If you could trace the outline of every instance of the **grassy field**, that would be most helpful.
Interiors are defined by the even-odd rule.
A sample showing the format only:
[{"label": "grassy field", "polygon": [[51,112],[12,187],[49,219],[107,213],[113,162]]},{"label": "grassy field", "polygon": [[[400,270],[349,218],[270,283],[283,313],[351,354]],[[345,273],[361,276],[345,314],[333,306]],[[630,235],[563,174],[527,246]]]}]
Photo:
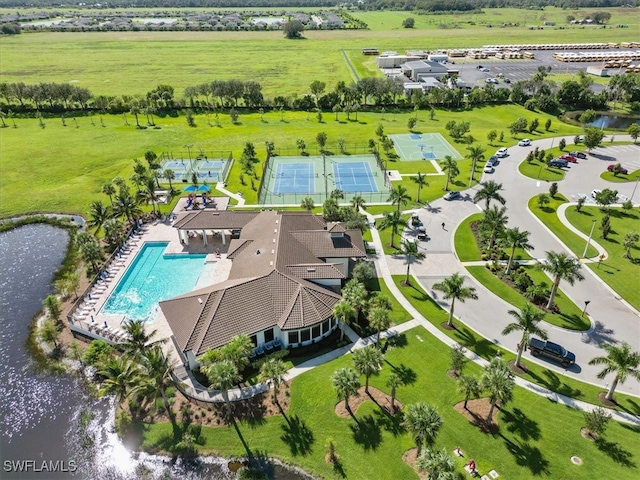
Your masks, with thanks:
[{"label": "grassy field", "polygon": [[[467,456],[475,458],[479,469],[484,474],[493,468],[509,479],[551,478],[633,478],[640,444],[638,429],[613,423],[609,426],[603,443],[599,445],[581,438],[580,429],[584,423],[581,413],[556,404],[517,387],[513,401],[502,408],[499,414],[500,432],[495,435],[484,434],[451,407],[463,399],[456,391],[455,381],[446,375],[449,364],[449,349],[422,329],[413,329],[398,337],[398,345],[387,352],[385,364],[379,376],[371,378],[371,384],[387,392],[385,384],[390,372],[404,372],[410,383],[397,389],[398,400],[404,405],[420,401],[436,406],[445,423],[436,441],[436,447],[451,451],[459,445]],[[337,402],[330,378],[335,369],[351,365],[351,357],[347,355],[304,374],[294,380],[291,387],[291,407],[286,415],[238,422],[237,427],[202,428],[204,444],[199,451],[229,456],[246,455],[248,451],[275,456],[296,464],[323,478],[372,478],[381,479],[418,478],[402,460],[402,453],[415,446],[396,417],[389,416],[373,402],[367,400],[357,411],[354,418],[339,418],[333,411]],[[146,425],[143,447],[154,451],[167,446],[171,441],[171,426],[167,423]],[[335,469],[324,461],[325,445],[331,437],[340,457],[341,469]],[[585,462],[580,468],[570,463],[569,457],[573,455],[579,455]],[[471,364],[466,367],[467,374],[479,374],[479,367]],[[466,459],[457,458],[457,467],[460,472]]]},{"label": "grassy field", "polygon": [[606,240],[602,238],[597,227],[600,223],[603,213],[599,207],[584,207],[580,212],[576,212],[574,207],[569,207],[567,211],[567,219],[577,228],[587,236],[590,231],[594,219],[596,223],[596,231],[594,237],[602,247],[607,250],[608,258],[600,264],[596,263],[586,265],[636,309],[640,310],[640,291],[638,287],[640,283],[640,264],[638,260],[640,250],[638,246],[632,249],[632,261],[623,257],[625,250],[622,245],[624,237],[627,233],[633,231],[640,232],[640,209],[636,208],[628,213],[618,208],[612,208],[610,212],[612,231]]},{"label": "grassy field", "polygon": [[607,170],[606,170],[599,176],[604,180],[614,183],[625,183],[629,182],[636,181],[636,179],[640,177],[640,170],[632,171],[626,175],[621,174],[617,176]]}]

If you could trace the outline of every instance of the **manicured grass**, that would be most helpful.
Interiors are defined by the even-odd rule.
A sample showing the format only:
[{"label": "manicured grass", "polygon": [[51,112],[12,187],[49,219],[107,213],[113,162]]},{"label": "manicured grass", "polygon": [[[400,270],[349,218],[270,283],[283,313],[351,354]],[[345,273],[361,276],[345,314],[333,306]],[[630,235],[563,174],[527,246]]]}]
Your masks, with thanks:
[{"label": "manicured grass", "polygon": [[[402,242],[402,237],[403,229],[401,228],[399,229],[398,234],[394,235],[394,248],[390,245],[392,233],[392,227],[383,230],[378,227],[383,222],[383,218],[378,220],[376,220],[380,237],[384,250],[384,254],[389,255],[394,255],[399,253]],[[404,214],[400,216],[410,225],[411,214]],[[394,206],[390,211],[392,211],[398,207]]]},{"label": "manicured grass", "polygon": [[[640,255],[640,248],[637,246],[632,249],[632,255],[634,259],[630,260],[623,257],[625,250],[622,245],[624,237],[627,233],[633,231],[640,232],[640,208],[635,208],[627,212],[618,208],[610,208],[610,220],[612,228],[607,240],[602,239],[598,228],[600,224],[603,213],[599,207],[583,207],[581,212],[576,212],[575,207],[568,207],[567,212],[567,219],[582,232],[588,235],[595,219],[596,229],[593,235],[600,245],[607,250],[608,258],[600,264],[596,262],[587,264],[588,267],[636,309],[640,310],[640,267],[638,259]],[[555,234],[558,227],[554,227]]]},{"label": "manicured grass", "polygon": [[[586,245],[586,241],[568,229],[564,228],[556,213],[558,206],[568,201],[565,197],[560,194],[556,194],[556,198],[550,200],[552,201],[541,209],[537,203],[537,197],[532,197],[527,204],[529,208],[560,240],[563,243],[578,257],[582,257]],[[587,258],[595,257],[598,253],[596,248],[591,245],[587,251]]]},{"label": "manicured grass", "polygon": [[[581,316],[581,309],[574,303],[559,289],[556,295],[555,302],[561,313],[557,314],[545,314],[544,321],[563,328],[580,331],[585,331],[590,327],[590,323],[588,319]],[[466,267],[470,274],[484,286],[493,293],[514,306],[516,310],[520,309],[529,302],[520,292],[504,283],[485,267],[481,266],[470,266]],[[523,267],[535,283],[539,284],[544,281],[551,288],[552,280],[542,272],[536,271],[534,267],[528,266]]]},{"label": "manicured grass", "polygon": [[[449,365],[449,349],[422,329],[413,329],[398,337],[395,347],[388,349],[381,375],[371,378],[371,385],[388,392],[386,381],[392,372],[401,373],[410,383],[397,389],[398,400],[404,405],[420,401],[435,405],[443,419],[443,426],[437,438],[435,447],[449,451],[459,445],[468,457],[474,457],[482,474],[493,469],[513,479],[529,479],[536,476],[555,478],[634,478],[640,442],[638,429],[613,423],[607,429],[604,447],[583,439],[579,430],[584,424],[582,413],[559,405],[519,388],[514,390],[514,400],[503,407],[499,414],[499,435],[484,434],[451,407],[463,399],[456,389],[456,381],[446,375]],[[312,370],[294,379],[291,388],[291,407],[285,417],[281,416],[238,421],[237,427],[202,428],[203,446],[197,449],[202,453],[215,453],[227,456],[246,455],[247,451],[280,457],[324,478],[351,478],[374,478],[379,479],[418,478],[402,460],[402,453],[415,446],[397,417],[388,416],[374,402],[366,401],[355,414],[356,418],[339,418],[332,412],[337,401],[330,378],[336,369],[351,365],[351,357],[347,355]],[[143,446],[146,450],[157,451],[170,445],[172,435],[170,423],[145,425]],[[329,437],[333,440],[340,458],[341,471],[337,471],[324,461],[325,445]],[[570,455],[578,455],[585,461],[579,468],[569,461]],[[465,372],[471,375],[480,374],[480,368],[468,363]],[[466,459],[456,459],[457,469],[461,472]]]},{"label": "manicured grass", "polygon": [[640,175],[640,169],[632,171],[626,175],[621,174],[617,176],[607,170],[600,174],[600,178],[607,181],[614,183],[625,183],[635,181]]},{"label": "manicured grass", "polygon": [[372,292],[377,292],[387,298],[391,301],[392,309],[390,315],[392,325],[399,325],[412,319],[412,317],[404,308],[390,291],[384,279],[376,277],[368,281],[366,284],[367,289]]},{"label": "manicured grass", "polygon": [[551,167],[547,167],[546,164],[534,160],[530,163],[525,160],[522,161],[518,167],[520,173],[527,177],[549,182],[555,182],[563,180],[566,172],[562,169]]},{"label": "manicured grass", "polygon": [[[394,282],[410,303],[430,322],[443,333],[457,342],[486,360],[490,360],[497,355],[501,355],[507,362],[516,359],[514,354],[498,346],[488,339],[483,337],[462,323],[455,321],[457,328],[453,330],[444,329],[442,325],[448,320],[448,313],[444,310],[426,293],[422,287],[414,282],[409,287],[403,284],[404,277],[400,275],[394,275]],[[524,360],[528,368],[528,372],[520,376],[530,381],[558,393],[591,403],[598,404],[598,394],[603,391],[603,388],[578,381],[566,376],[559,375],[554,371],[533,363],[527,363],[525,354]],[[636,397],[620,394],[615,394],[618,401],[618,409],[636,415],[640,415],[640,406]]]},{"label": "manicured grass", "polygon": [[480,261],[480,251],[470,227],[470,224],[483,218],[483,213],[476,213],[468,217],[459,224],[455,232],[454,239],[455,251],[458,256],[460,261],[464,262],[469,261]]}]

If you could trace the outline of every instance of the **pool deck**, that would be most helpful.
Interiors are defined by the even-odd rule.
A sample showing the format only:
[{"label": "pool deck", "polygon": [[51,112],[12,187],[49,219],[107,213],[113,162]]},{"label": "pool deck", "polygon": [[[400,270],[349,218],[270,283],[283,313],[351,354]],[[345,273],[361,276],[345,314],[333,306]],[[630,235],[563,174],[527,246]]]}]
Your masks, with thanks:
[{"label": "pool deck", "polygon": [[[188,246],[181,243],[177,231],[173,226],[174,221],[184,215],[186,198],[180,198],[172,214],[165,219],[144,225],[140,231],[129,239],[123,248],[123,253],[115,257],[106,270],[108,277],[99,282],[89,291],[85,293],[84,300],[72,315],[72,329],[91,338],[101,339],[113,344],[123,342],[126,338],[124,330],[125,315],[104,314],[102,310],[106,302],[145,243],[150,242],[169,242],[165,250],[164,254],[206,254],[205,264],[215,264],[215,268],[205,268],[197,282],[196,289],[222,282],[228,278],[232,263],[226,256],[229,242],[223,245],[221,236],[208,236],[206,246],[199,235],[190,239]],[[153,342],[161,342],[166,353],[174,365],[181,365],[180,355],[170,339],[172,331],[160,311],[155,320],[144,324],[148,332],[156,331],[152,338]],[[216,203],[219,209],[227,209],[228,197],[223,200],[216,196]]]}]

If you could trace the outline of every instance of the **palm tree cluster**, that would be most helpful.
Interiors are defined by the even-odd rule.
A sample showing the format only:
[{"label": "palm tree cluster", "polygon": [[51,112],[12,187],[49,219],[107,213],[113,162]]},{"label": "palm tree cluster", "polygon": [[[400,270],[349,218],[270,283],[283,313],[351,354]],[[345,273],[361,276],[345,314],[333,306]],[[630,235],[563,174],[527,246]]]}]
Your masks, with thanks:
[{"label": "palm tree cluster", "polygon": [[[323,204],[323,219],[327,222],[344,222],[347,229],[356,229],[363,231],[369,226],[365,216],[360,213],[360,208],[365,209],[365,201],[363,197],[359,195],[354,196],[351,200],[349,205],[340,206],[339,200],[344,199],[344,192],[338,189],[331,192],[328,199]],[[310,211],[316,207],[312,198],[306,197],[301,202],[301,208]]]}]

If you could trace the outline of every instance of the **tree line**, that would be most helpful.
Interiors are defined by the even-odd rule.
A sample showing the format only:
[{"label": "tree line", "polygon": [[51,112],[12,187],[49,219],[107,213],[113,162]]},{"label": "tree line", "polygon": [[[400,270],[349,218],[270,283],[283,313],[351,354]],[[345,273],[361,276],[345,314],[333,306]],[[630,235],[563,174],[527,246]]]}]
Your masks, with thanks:
[{"label": "tree line", "polygon": [[359,8],[370,10],[413,10],[434,13],[457,12],[467,12],[474,11],[484,8],[511,8],[542,9],[548,6],[553,6],[563,8],[583,8],[616,7],[628,5],[638,6],[637,0],[628,1],[624,0],[370,0],[363,4],[359,4]]}]

